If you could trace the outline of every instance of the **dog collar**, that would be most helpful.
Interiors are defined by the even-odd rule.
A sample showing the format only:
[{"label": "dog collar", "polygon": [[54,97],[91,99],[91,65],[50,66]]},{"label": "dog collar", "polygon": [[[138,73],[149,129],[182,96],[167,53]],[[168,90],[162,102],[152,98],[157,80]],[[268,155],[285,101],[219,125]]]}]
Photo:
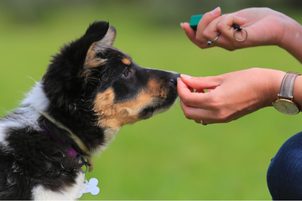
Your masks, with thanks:
[{"label": "dog collar", "polygon": [[[71,157],[69,158],[73,158],[77,160],[78,160],[79,166],[83,169],[81,170],[85,173],[86,173],[88,169],[89,172],[91,172],[93,167],[91,162],[90,159],[90,158],[84,156],[76,151],[74,148],[70,147],[69,149],[68,147],[66,154],[67,152],[67,156]],[[84,168],[85,166],[85,170]]]},{"label": "dog collar", "polygon": [[[90,152],[88,148],[81,139],[68,128],[65,126],[60,122],[56,120],[47,113],[38,110],[32,106],[31,107],[35,110],[42,116],[48,120],[59,128],[66,131],[71,139],[73,140],[78,147],[84,154],[85,155],[79,155],[79,159],[81,166],[85,166],[88,170],[89,172],[92,171],[93,167],[91,161],[91,156]],[[78,154],[75,149],[71,148],[70,147],[67,151],[67,154],[71,157],[76,157]]]}]

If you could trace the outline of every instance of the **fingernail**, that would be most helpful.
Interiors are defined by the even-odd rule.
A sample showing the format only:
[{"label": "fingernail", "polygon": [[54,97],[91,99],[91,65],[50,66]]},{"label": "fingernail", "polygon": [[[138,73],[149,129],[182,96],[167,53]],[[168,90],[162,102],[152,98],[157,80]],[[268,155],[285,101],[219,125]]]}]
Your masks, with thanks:
[{"label": "fingernail", "polygon": [[212,15],[214,15],[218,13],[219,13],[219,12],[221,9],[219,6],[217,7],[213,10],[211,12]]},{"label": "fingernail", "polygon": [[183,27],[184,23],[182,22],[181,21],[180,26],[183,30]]},{"label": "fingernail", "polygon": [[182,78],[189,79],[193,77],[190,76],[185,74],[181,74],[180,77]]}]

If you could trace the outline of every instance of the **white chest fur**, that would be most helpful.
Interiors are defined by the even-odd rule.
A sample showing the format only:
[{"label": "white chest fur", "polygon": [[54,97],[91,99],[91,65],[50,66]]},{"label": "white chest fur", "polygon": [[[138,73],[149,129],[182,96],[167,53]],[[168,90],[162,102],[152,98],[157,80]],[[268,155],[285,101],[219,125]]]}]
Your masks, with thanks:
[{"label": "white chest fur", "polygon": [[76,183],[73,185],[64,189],[60,189],[60,191],[53,191],[46,189],[42,186],[40,185],[34,188],[32,192],[33,198],[35,200],[76,200],[78,196],[79,193],[83,187],[84,183],[85,176],[84,174],[80,172],[77,177],[76,179]]}]

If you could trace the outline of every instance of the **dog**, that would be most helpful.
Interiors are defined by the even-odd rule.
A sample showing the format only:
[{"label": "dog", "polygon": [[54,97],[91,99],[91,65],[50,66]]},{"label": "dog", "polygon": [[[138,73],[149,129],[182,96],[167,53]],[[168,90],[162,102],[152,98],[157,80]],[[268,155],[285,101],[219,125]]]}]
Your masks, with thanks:
[{"label": "dog", "polygon": [[75,200],[83,184],[85,172],[81,169],[85,167],[92,169],[91,156],[101,150],[111,141],[122,126],[149,118],[154,114],[168,109],[173,103],[177,97],[176,89],[178,74],[159,70],[143,68],[134,63],[130,56],[113,47],[113,43],[116,35],[116,29],[103,21],[97,21],[90,25],[83,36],[63,47],[58,54],[53,57],[46,72],[42,78],[27,95],[18,108],[0,120],[0,199],[9,199],[56,200],[60,199],[69,200]]}]

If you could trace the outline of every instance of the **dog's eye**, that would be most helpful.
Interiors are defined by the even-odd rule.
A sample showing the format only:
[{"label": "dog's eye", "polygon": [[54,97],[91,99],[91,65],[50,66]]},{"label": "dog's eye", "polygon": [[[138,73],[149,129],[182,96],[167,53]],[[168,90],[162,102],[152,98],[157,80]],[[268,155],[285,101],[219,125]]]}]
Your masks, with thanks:
[{"label": "dog's eye", "polygon": [[132,72],[132,70],[128,67],[126,67],[123,72],[122,75],[123,78],[129,78],[131,76]]}]

